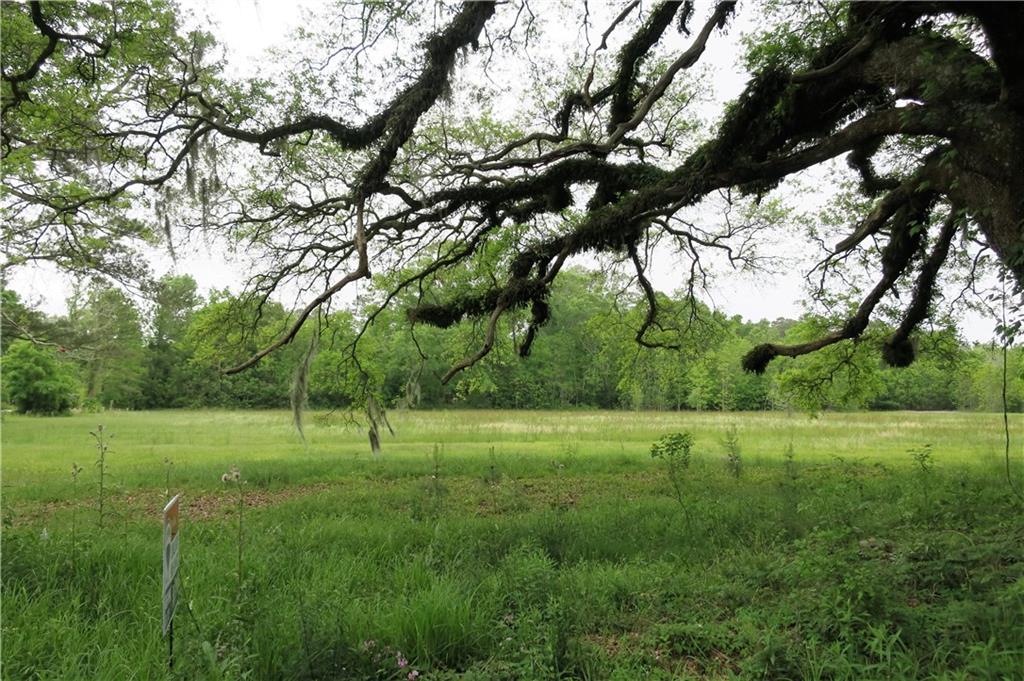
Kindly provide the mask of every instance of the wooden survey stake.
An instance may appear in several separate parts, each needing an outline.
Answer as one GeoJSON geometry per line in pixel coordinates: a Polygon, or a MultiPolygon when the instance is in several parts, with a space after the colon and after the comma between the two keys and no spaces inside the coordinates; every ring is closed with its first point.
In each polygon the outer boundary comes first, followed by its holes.
{"type": "Polygon", "coordinates": [[[165,507],[163,513],[163,571],[162,624],[163,634],[173,636],[173,617],[177,602],[177,581],[179,565],[179,539],[180,495],[175,495],[165,507]]]}

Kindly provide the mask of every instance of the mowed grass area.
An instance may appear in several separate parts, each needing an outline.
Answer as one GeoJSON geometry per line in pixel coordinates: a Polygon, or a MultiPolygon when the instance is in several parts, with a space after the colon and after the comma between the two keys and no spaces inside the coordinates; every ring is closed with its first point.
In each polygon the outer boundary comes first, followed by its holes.
{"type": "MultiPolygon", "coordinates": [[[[897,678],[1020,679],[1024,673],[1024,508],[1005,481],[1001,414],[763,414],[485,411],[393,412],[381,457],[372,457],[364,431],[338,414],[306,414],[304,445],[285,412],[170,412],[85,414],[66,418],[3,417],[2,675],[3,679],[411,679],[460,679],[645,678],[892,679],[897,678]],[[160,510],[168,490],[184,493],[182,548],[183,602],[177,615],[175,671],[166,669],[167,642],[160,635],[160,510]],[[677,495],[662,463],[649,455],[652,441],[681,429],[694,433],[693,459],[677,495]],[[88,432],[101,423],[111,438],[103,526],[99,520],[96,451],[88,432]],[[737,477],[727,465],[723,438],[731,427],[738,436],[741,464],[737,477]],[[220,482],[232,464],[241,470],[241,571],[239,565],[239,488],[220,482]],[[923,468],[908,452],[931,445],[923,468]],[[85,469],[73,482],[72,462],[85,469]]],[[[1014,474],[1020,482],[1024,418],[1014,415],[1014,474]]]]}

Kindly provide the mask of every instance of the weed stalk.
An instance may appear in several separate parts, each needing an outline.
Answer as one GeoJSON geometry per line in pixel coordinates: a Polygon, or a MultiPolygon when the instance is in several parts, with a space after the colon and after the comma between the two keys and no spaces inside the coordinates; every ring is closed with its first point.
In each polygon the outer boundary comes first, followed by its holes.
{"type": "Polygon", "coordinates": [[[96,445],[98,452],[98,458],[95,465],[99,468],[98,504],[99,518],[99,526],[102,531],[104,525],[105,509],[105,484],[107,472],[106,458],[109,450],[109,441],[112,437],[104,435],[104,428],[101,423],[95,431],[89,433],[96,441],[96,445]]]}
{"type": "Polygon", "coordinates": [[[727,429],[722,442],[727,454],[726,464],[729,472],[736,480],[740,479],[742,471],[742,465],[741,452],[737,428],[735,425],[730,425],[727,429]]]}
{"type": "Polygon", "coordinates": [[[78,478],[83,469],[74,462],[71,469],[72,483],[74,491],[73,497],[71,525],[72,539],[72,567],[75,567],[77,560],[77,488],[78,478]]]}

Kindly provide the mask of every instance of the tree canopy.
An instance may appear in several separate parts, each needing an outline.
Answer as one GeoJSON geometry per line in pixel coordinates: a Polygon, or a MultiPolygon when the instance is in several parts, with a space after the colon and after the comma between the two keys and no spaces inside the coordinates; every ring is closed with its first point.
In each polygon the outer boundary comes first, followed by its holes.
{"type": "MultiPolygon", "coordinates": [[[[258,78],[233,79],[217,56],[216,35],[183,29],[176,4],[155,2],[5,4],[2,56],[3,239],[10,267],[40,259],[129,282],[145,276],[137,250],[145,243],[173,244],[199,231],[224,237],[256,261],[244,295],[218,314],[251,320],[227,374],[249,369],[297,338],[304,327],[328,322],[331,299],[371,278],[380,295],[352,333],[350,359],[363,371],[356,347],[383,311],[400,306],[410,323],[445,328],[471,321],[477,345],[443,374],[444,383],[491,354],[501,333],[515,339],[520,356],[528,356],[552,321],[551,290],[574,257],[594,253],[627,270],[646,310],[634,321],[633,336],[642,346],[676,348],[680,332],[702,334],[708,308],[699,301],[711,259],[753,268],[774,227],[797,230],[773,208],[772,197],[791,177],[845,158],[850,180],[837,200],[847,209],[837,222],[823,222],[810,234],[822,257],[807,277],[830,316],[795,342],[766,341],[745,352],[742,366],[760,374],[776,356],[800,356],[864,337],[873,318],[892,322],[880,351],[890,365],[907,366],[915,356],[914,334],[934,312],[942,281],[960,280],[966,290],[988,257],[1004,270],[1012,293],[1024,280],[1024,47],[1019,38],[1024,4],[932,2],[778,4],[629,3],[623,7],[509,3],[329,5],[300,31],[287,64],[258,78]],[[737,13],[762,14],[764,29],[747,37],[745,63],[751,77],[742,92],[706,125],[695,106],[715,83],[700,61],[708,45],[728,30],[737,13]],[[653,253],[678,252],[682,300],[665,300],[647,277],[653,253]],[[587,26],[587,41],[572,53],[545,54],[544,44],[555,24],[587,26]],[[304,292],[303,306],[292,313],[272,307],[273,296],[290,286],[304,292]]],[[[1003,327],[1009,336],[1019,325],[1013,304],[1003,327]]]]}
{"type": "Polygon", "coordinates": [[[77,402],[77,388],[74,376],[67,365],[58,362],[52,349],[39,346],[24,340],[17,340],[9,347],[2,360],[5,396],[21,413],[66,414],[77,402]]]}

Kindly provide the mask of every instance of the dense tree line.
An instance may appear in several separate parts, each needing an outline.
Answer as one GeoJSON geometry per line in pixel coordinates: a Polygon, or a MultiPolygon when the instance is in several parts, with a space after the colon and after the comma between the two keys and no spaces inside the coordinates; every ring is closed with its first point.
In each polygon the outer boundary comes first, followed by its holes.
{"type": "MultiPolygon", "coordinates": [[[[238,357],[257,351],[294,317],[280,304],[268,303],[256,313],[226,291],[201,296],[190,276],[164,276],[142,307],[116,288],[97,283],[74,291],[64,316],[47,316],[24,305],[12,290],[3,291],[4,400],[20,410],[58,412],[71,407],[145,409],[198,407],[281,408],[296,400],[315,408],[362,408],[368,385],[385,407],[607,408],[689,410],[848,409],[1001,410],[1002,358],[999,346],[964,344],[951,324],[914,337],[920,360],[905,368],[890,368],[878,359],[877,348],[892,330],[879,324],[857,341],[849,341],[808,356],[773,364],[765,374],[744,373],[738,359],[761,343],[797,343],[818,333],[833,321],[811,314],[800,319],[750,322],[706,309],[693,310],[685,295],[657,295],[664,315],[657,348],[635,343],[647,309],[613,274],[570,268],[559,279],[551,301],[553,315],[542,342],[535,343],[529,358],[521,358],[516,349],[529,327],[524,318],[509,317],[503,338],[473,371],[461,373],[446,385],[440,381],[451,365],[480,339],[480,325],[467,321],[447,329],[410,327],[402,314],[388,310],[375,314],[388,283],[370,291],[357,304],[321,317],[295,341],[245,372],[228,376],[221,371],[238,357]]],[[[1009,350],[1008,395],[1010,410],[1024,410],[1024,347],[1009,350]]]]}

